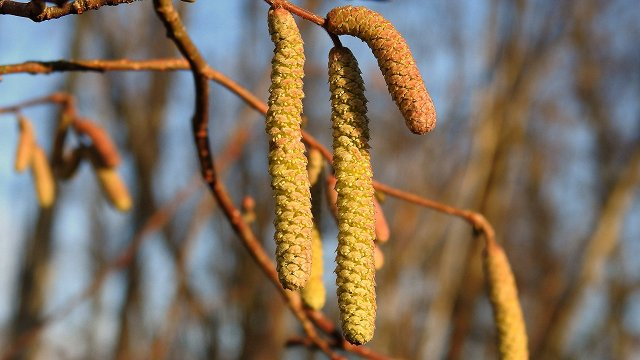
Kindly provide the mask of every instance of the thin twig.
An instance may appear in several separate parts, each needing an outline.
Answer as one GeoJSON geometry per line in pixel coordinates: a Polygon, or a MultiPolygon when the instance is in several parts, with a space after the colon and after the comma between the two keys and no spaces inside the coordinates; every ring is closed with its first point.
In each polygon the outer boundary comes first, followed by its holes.
{"type": "Polygon", "coordinates": [[[317,15],[312,12],[300,7],[293,4],[285,0],[263,0],[268,4],[275,8],[283,8],[296,15],[302,18],[318,25],[324,27],[325,22],[324,18],[317,15]]]}
{"type": "Polygon", "coordinates": [[[28,18],[36,22],[40,22],[48,20],[55,19],[68,15],[75,14],[80,14],[90,10],[95,10],[103,6],[114,6],[124,4],[132,3],[140,0],[78,0],[71,2],[67,2],[59,6],[43,6],[46,4],[36,1],[32,1],[25,3],[9,0],[2,0],[0,3],[0,14],[10,15],[28,18]]]}

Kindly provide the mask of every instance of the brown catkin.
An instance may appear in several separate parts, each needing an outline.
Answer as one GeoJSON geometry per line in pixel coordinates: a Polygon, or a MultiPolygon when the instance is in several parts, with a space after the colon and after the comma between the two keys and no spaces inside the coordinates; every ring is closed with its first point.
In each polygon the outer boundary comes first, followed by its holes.
{"type": "Polygon", "coordinates": [[[307,171],[307,160],[304,154],[305,149],[301,139],[301,132],[303,88],[304,63],[303,42],[293,16],[283,8],[269,9],[268,22],[270,35],[275,46],[272,64],[270,93],[266,118],[266,130],[269,141],[269,170],[275,201],[275,224],[276,261],[280,281],[284,288],[297,291],[306,285],[311,269],[311,236],[313,225],[311,212],[310,187],[307,171]]]}
{"type": "Polygon", "coordinates": [[[35,143],[35,138],[32,124],[25,116],[18,116],[20,134],[15,159],[15,170],[18,172],[22,172],[27,169],[31,161],[33,150],[35,143]]]}
{"type": "Polygon", "coordinates": [[[83,134],[90,138],[100,157],[100,160],[103,166],[110,167],[112,168],[118,166],[120,162],[120,157],[117,148],[106,131],[91,121],[80,119],[74,119],[72,124],[74,128],[78,133],[83,134]]]}
{"type": "Polygon", "coordinates": [[[46,154],[42,148],[36,144],[34,144],[31,160],[31,166],[33,174],[34,183],[39,203],[41,207],[48,208],[52,206],[56,195],[55,182],[51,168],[46,154]]]}
{"type": "Polygon", "coordinates": [[[527,338],[525,324],[518,296],[515,280],[509,262],[503,249],[495,243],[489,243],[485,249],[483,263],[488,285],[489,298],[494,312],[494,319],[498,335],[498,350],[500,359],[513,360],[528,359],[527,338]]]}
{"type": "Polygon", "coordinates": [[[345,34],[355,36],[367,43],[377,60],[393,100],[399,108],[410,131],[417,134],[423,134],[432,130],[436,124],[436,113],[434,105],[428,93],[410,50],[405,40],[389,21],[378,13],[364,7],[352,6],[345,6],[332,9],[327,15],[326,28],[331,32],[338,35],[345,34]]]}
{"type": "Polygon", "coordinates": [[[341,317],[344,336],[352,344],[363,344],[372,339],[375,327],[376,305],[374,255],[375,224],[374,203],[374,192],[368,142],[369,138],[368,123],[364,86],[356,59],[348,49],[343,47],[334,47],[329,54],[329,83],[331,94],[333,133],[334,167],[336,180],[338,231],[338,246],[336,258],[336,280],[338,301],[341,317]]]}

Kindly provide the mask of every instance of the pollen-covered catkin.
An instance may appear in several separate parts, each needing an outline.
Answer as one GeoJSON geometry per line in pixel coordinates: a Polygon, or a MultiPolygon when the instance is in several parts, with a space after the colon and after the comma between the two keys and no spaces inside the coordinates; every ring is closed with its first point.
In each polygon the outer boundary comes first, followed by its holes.
{"type": "Polygon", "coordinates": [[[50,208],[54,201],[56,193],[55,182],[51,168],[45,152],[41,147],[36,144],[34,144],[31,160],[31,165],[35,187],[40,206],[44,208],[50,208]]]}
{"type": "Polygon", "coordinates": [[[413,133],[423,134],[432,130],[436,123],[436,113],[434,105],[427,91],[412,54],[405,40],[389,21],[378,13],[364,7],[352,6],[345,6],[332,9],[327,15],[326,28],[331,32],[338,35],[348,34],[359,38],[368,44],[377,60],[391,95],[403,115],[407,126],[413,133]]]}
{"type": "Polygon", "coordinates": [[[337,294],[344,336],[351,344],[363,344],[372,339],[375,327],[376,304],[375,291],[374,249],[375,229],[374,206],[374,194],[368,142],[369,138],[366,99],[364,95],[364,87],[356,59],[348,49],[341,47],[334,47],[329,54],[329,83],[331,95],[333,131],[334,167],[336,179],[338,230],[338,246],[336,258],[337,294]]]}
{"type": "Polygon", "coordinates": [[[301,115],[302,111],[304,63],[303,42],[293,16],[287,11],[281,8],[269,10],[268,19],[269,31],[275,47],[272,63],[271,83],[266,120],[266,130],[269,141],[269,170],[275,201],[275,234],[277,271],[283,288],[298,290],[305,286],[311,270],[311,234],[313,226],[311,211],[310,188],[307,172],[307,160],[304,154],[305,148],[301,141],[301,115]]]}
{"type": "Polygon", "coordinates": [[[35,140],[32,123],[22,115],[18,117],[20,133],[16,155],[15,160],[15,170],[18,172],[22,172],[27,169],[31,161],[35,140]]]}
{"type": "Polygon", "coordinates": [[[490,242],[484,252],[484,268],[488,283],[489,298],[493,308],[498,337],[498,349],[500,359],[513,360],[528,359],[527,337],[524,319],[519,301],[515,280],[504,250],[496,244],[490,242]]]}

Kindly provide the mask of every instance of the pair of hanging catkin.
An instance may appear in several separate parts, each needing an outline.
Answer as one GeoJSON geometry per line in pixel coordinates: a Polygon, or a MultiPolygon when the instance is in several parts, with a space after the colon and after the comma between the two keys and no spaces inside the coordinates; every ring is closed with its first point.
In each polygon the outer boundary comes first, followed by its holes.
{"type": "Polygon", "coordinates": [[[26,117],[19,115],[18,120],[20,134],[15,161],[15,170],[18,172],[23,172],[29,167],[31,168],[37,197],[41,207],[48,208],[52,206],[54,202],[56,194],[56,188],[52,170],[45,152],[36,141],[33,126],[26,117]]]}
{"type": "Polygon", "coordinates": [[[128,211],[132,205],[132,201],[126,186],[115,168],[120,164],[120,159],[117,149],[106,132],[101,128],[88,120],[63,118],[59,126],[54,152],[53,169],[44,150],[36,142],[32,123],[21,114],[18,118],[20,136],[15,161],[15,168],[17,172],[23,172],[29,165],[32,170],[37,197],[41,207],[46,208],[51,207],[55,199],[56,192],[55,177],[65,180],[72,177],[82,160],[86,158],[90,161],[103,191],[113,206],[120,211],[128,211]],[[84,136],[91,141],[91,146],[81,146],[73,150],[66,157],[62,155],[63,142],[69,127],[73,128],[78,135],[84,136]]]}
{"type": "MultiPolygon", "coordinates": [[[[337,196],[338,244],[336,259],[337,293],[345,339],[354,344],[363,344],[372,339],[375,326],[376,301],[375,292],[374,241],[376,237],[374,195],[368,140],[369,135],[364,86],[356,59],[347,48],[336,46],[329,53],[329,83],[331,94],[333,133],[334,163],[337,196]]],[[[310,290],[305,288],[312,269],[312,253],[318,253],[319,243],[311,239],[319,236],[314,230],[310,207],[309,178],[305,172],[307,163],[301,138],[301,124],[304,65],[303,43],[294,19],[287,10],[276,7],[269,10],[268,21],[270,35],[275,46],[272,68],[269,107],[266,119],[266,129],[269,139],[269,169],[275,201],[275,233],[277,270],[283,287],[294,290],[303,289],[303,299],[310,290]]],[[[327,17],[326,29],[336,34],[348,34],[356,36],[367,42],[377,58],[392,97],[400,109],[410,130],[421,135],[435,126],[435,110],[407,45],[391,24],[374,12],[358,7],[344,7],[332,10],[327,17]]],[[[304,301],[313,307],[313,301],[304,301]]]]}

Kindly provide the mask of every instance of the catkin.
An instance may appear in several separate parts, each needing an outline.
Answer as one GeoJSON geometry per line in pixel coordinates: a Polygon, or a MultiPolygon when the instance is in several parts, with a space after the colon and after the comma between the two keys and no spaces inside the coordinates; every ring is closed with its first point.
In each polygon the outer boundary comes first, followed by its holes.
{"type": "Polygon", "coordinates": [[[489,296],[494,312],[494,319],[498,334],[498,350],[500,359],[513,360],[528,359],[527,338],[526,330],[523,316],[519,301],[515,280],[504,250],[496,244],[490,243],[484,251],[483,264],[488,283],[489,296]]]}
{"type": "Polygon", "coordinates": [[[321,237],[318,230],[315,226],[312,231],[312,261],[310,277],[305,287],[301,291],[301,296],[304,303],[309,307],[316,310],[320,310],[324,306],[326,299],[326,290],[323,281],[323,251],[321,237]]]}
{"type": "Polygon", "coordinates": [[[384,243],[388,241],[390,236],[390,232],[388,224],[382,208],[380,204],[376,198],[374,202],[375,216],[375,226],[376,240],[379,242],[384,243]]]}
{"type": "Polygon", "coordinates": [[[100,157],[102,164],[107,167],[113,168],[119,165],[120,161],[120,156],[116,147],[105,130],[92,122],[87,120],[78,119],[74,119],[72,124],[74,128],[78,133],[83,134],[90,138],[100,157]]]}
{"type": "Polygon", "coordinates": [[[376,270],[380,270],[384,265],[385,260],[384,259],[384,255],[378,244],[376,242],[374,249],[374,265],[376,270]]]}
{"type": "Polygon", "coordinates": [[[126,185],[115,168],[107,166],[103,164],[101,155],[98,149],[94,146],[85,149],[86,155],[89,159],[92,165],[101,188],[102,188],[104,194],[112,205],[118,210],[124,213],[132,208],[132,199],[126,185]]]}
{"type": "Polygon", "coordinates": [[[307,171],[309,179],[310,186],[314,186],[316,183],[324,167],[324,159],[321,152],[314,148],[310,148],[308,152],[308,164],[307,171]]]}
{"type": "Polygon", "coordinates": [[[379,14],[364,7],[350,6],[345,6],[332,9],[327,15],[326,28],[331,32],[338,35],[348,34],[359,38],[368,44],[377,60],[384,77],[392,98],[399,108],[410,131],[417,134],[423,134],[432,130],[436,123],[436,114],[434,105],[428,93],[410,50],[405,40],[389,21],[379,14]]]}
{"type": "Polygon", "coordinates": [[[18,172],[22,172],[27,169],[31,161],[35,140],[32,123],[28,119],[22,116],[18,116],[20,133],[16,155],[15,160],[15,170],[18,172]]]}
{"type": "Polygon", "coordinates": [[[320,151],[311,147],[308,151],[308,165],[307,170],[309,179],[311,186],[311,197],[312,213],[314,224],[312,232],[312,261],[310,277],[306,285],[301,291],[301,296],[305,305],[313,309],[318,310],[322,309],[326,301],[326,290],[323,280],[323,247],[319,228],[322,203],[321,198],[322,194],[322,183],[318,181],[323,171],[324,165],[324,160],[320,151]]]}
{"type": "Polygon", "coordinates": [[[329,52],[329,83],[331,95],[333,131],[334,167],[336,179],[338,227],[338,246],[336,258],[337,293],[343,332],[347,340],[353,344],[363,344],[372,339],[375,326],[376,303],[375,296],[374,242],[375,237],[374,194],[368,142],[369,136],[363,83],[356,59],[348,49],[341,47],[336,47],[329,52]]]}
{"type": "Polygon", "coordinates": [[[269,31],[275,47],[272,63],[271,83],[266,120],[266,130],[269,141],[269,170],[275,201],[275,236],[277,269],[280,281],[284,288],[295,290],[303,288],[308,280],[311,269],[311,236],[313,225],[311,211],[309,181],[306,168],[307,160],[304,154],[304,146],[301,141],[301,115],[302,111],[304,63],[303,42],[293,16],[287,11],[281,8],[269,10],[268,19],[269,31]]]}
{"type": "Polygon", "coordinates": [[[95,169],[96,175],[103,190],[103,191],[113,206],[118,210],[124,212],[129,211],[132,205],[132,200],[125,184],[115,168],[103,167],[99,167],[95,169]]]}
{"type": "Polygon", "coordinates": [[[42,148],[36,144],[34,144],[31,159],[31,166],[37,195],[40,206],[44,208],[50,208],[54,201],[56,193],[54,177],[46,154],[42,148]]]}

